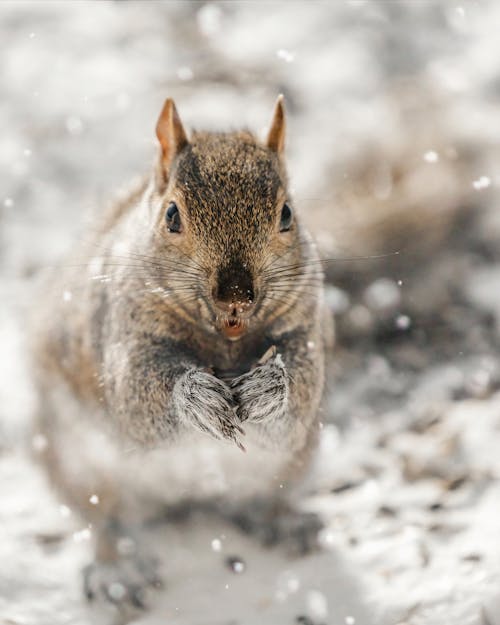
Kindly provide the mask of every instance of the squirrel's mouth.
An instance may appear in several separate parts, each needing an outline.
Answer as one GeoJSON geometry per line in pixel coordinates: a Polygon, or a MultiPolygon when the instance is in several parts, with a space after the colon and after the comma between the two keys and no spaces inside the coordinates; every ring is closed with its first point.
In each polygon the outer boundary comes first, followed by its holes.
{"type": "Polygon", "coordinates": [[[232,300],[228,301],[215,300],[215,326],[225,338],[234,341],[239,339],[248,331],[249,325],[249,320],[255,311],[254,308],[254,302],[249,300],[241,301],[232,300]]]}
{"type": "Polygon", "coordinates": [[[239,339],[245,332],[247,328],[247,322],[243,319],[239,317],[230,317],[222,320],[221,329],[226,338],[233,341],[239,339]]]}

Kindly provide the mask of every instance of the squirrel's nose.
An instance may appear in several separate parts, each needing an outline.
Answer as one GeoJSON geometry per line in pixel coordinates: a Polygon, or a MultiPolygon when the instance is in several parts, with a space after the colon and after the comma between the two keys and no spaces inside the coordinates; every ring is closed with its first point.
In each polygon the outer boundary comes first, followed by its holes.
{"type": "Polygon", "coordinates": [[[254,305],[253,300],[237,300],[225,301],[218,299],[214,298],[215,304],[218,309],[226,315],[233,317],[243,316],[246,313],[250,312],[254,305]]]}
{"type": "Polygon", "coordinates": [[[249,313],[254,305],[255,295],[252,278],[248,271],[233,268],[219,272],[217,284],[213,291],[213,299],[216,307],[227,315],[235,317],[249,313]]]}

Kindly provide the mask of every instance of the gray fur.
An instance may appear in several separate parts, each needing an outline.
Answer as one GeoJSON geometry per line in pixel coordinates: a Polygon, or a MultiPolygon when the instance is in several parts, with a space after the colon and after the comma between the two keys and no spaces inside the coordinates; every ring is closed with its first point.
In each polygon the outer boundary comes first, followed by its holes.
{"type": "Polygon", "coordinates": [[[195,369],[191,369],[178,378],[175,384],[172,395],[172,402],[178,418],[182,422],[214,437],[219,440],[227,440],[235,442],[238,446],[242,447],[241,437],[243,430],[239,424],[236,412],[236,405],[231,391],[226,384],[209,373],[195,369]]]}
{"type": "Polygon", "coordinates": [[[230,383],[238,409],[238,416],[242,422],[262,423],[264,421],[272,422],[281,419],[286,418],[288,410],[289,383],[287,373],[281,356],[278,354],[274,359],[236,378],[230,383]]]}
{"type": "Polygon", "coordinates": [[[298,215],[288,232],[279,228],[282,203],[290,202],[283,156],[245,132],[230,133],[194,133],[188,144],[181,142],[178,154],[169,152],[168,171],[155,171],[128,198],[117,203],[93,226],[94,240],[75,252],[80,266],[75,274],[68,270],[61,271],[49,289],[57,298],[41,297],[33,336],[37,382],[42,406],[38,426],[49,442],[42,459],[61,496],[93,524],[100,545],[113,542],[100,528],[112,517],[126,526],[189,498],[200,501],[214,498],[243,503],[252,498],[277,497],[305,471],[318,432],[318,409],[323,385],[324,337],[330,334],[321,324],[324,317],[321,271],[316,250],[298,215]],[[230,334],[224,313],[213,304],[221,279],[229,281],[221,291],[236,294],[251,280],[252,300],[242,314],[241,332],[230,334]],[[171,234],[165,224],[165,209],[172,200],[180,207],[183,234],[171,234]],[[79,297],[65,298],[58,296],[76,284],[79,297]],[[275,345],[278,354],[262,365],[262,358],[275,345]],[[98,492],[100,506],[89,505],[89,497],[98,492]],[[88,254],[88,267],[82,271],[80,258],[88,254]]]}

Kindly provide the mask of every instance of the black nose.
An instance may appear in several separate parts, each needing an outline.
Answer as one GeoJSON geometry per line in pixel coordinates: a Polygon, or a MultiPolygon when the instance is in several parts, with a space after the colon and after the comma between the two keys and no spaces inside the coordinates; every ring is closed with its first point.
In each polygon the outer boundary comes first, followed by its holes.
{"type": "Polygon", "coordinates": [[[220,269],[217,278],[216,286],[213,293],[213,298],[217,307],[224,312],[233,316],[238,316],[247,312],[253,307],[255,296],[254,286],[252,277],[249,271],[242,265],[234,264],[220,269]]]}

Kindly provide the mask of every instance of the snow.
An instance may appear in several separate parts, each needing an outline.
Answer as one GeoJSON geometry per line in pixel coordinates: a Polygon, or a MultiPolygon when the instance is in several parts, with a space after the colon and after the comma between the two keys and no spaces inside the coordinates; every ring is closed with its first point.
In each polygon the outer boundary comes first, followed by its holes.
{"type": "Polygon", "coordinates": [[[473,185],[474,189],[479,190],[486,188],[488,188],[491,184],[491,179],[487,176],[482,175],[479,179],[473,181],[473,185]]]}
{"type": "MultiPolygon", "coordinates": [[[[82,598],[79,571],[90,560],[92,531],[49,487],[35,460],[48,442],[29,428],[36,404],[29,376],[26,314],[36,307],[35,289],[41,269],[59,262],[102,204],[123,185],[150,167],[154,152],[154,125],[165,96],[174,96],[187,127],[265,129],[277,93],[285,93],[289,116],[288,148],[294,202],[327,258],[363,258],[324,264],[329,283],[326,299],[337,320],[337,347],[329,366],[319,449],[303,489],[302,508],[319,512],[325,521],[322,553],[292,558],[281,549],[264,549],[222,521],[199,514],[185,522],[154,527],[148,537],[160,559],[166,589],[149,598],[152,610],[134,617],[134,624],[335,625],[500,625],[499,561],[500,465],[500,219],[498,215],[500,108],[498,103],[500,6],[495,0],[461,3],[437,0],[425,2],[265,3],[1,2],[0,177],[2,192],[0,216],[0,486],[2,491],[0,561],[0,612],[3,622],[18,625],[60,625],[113,622],[113,607],[90,608],[82,598]]],[[[108,280],[96,256],[95,280],[108,280]]],[[[78,296],[78,288],[60,292],[64,302],[78,296]]],[[[119,548],[128,553],[135,545],[122,543],[119,548]]],[[[98,492],[88,501],[100,505],[98,492]]]]}
{"type": "Polygon", "coordinates": [[[429,163],[434,163],[438,161],[439,159],[439,155],[436,151],[430,150],[424,154],[424,160],[429,163]]]}

